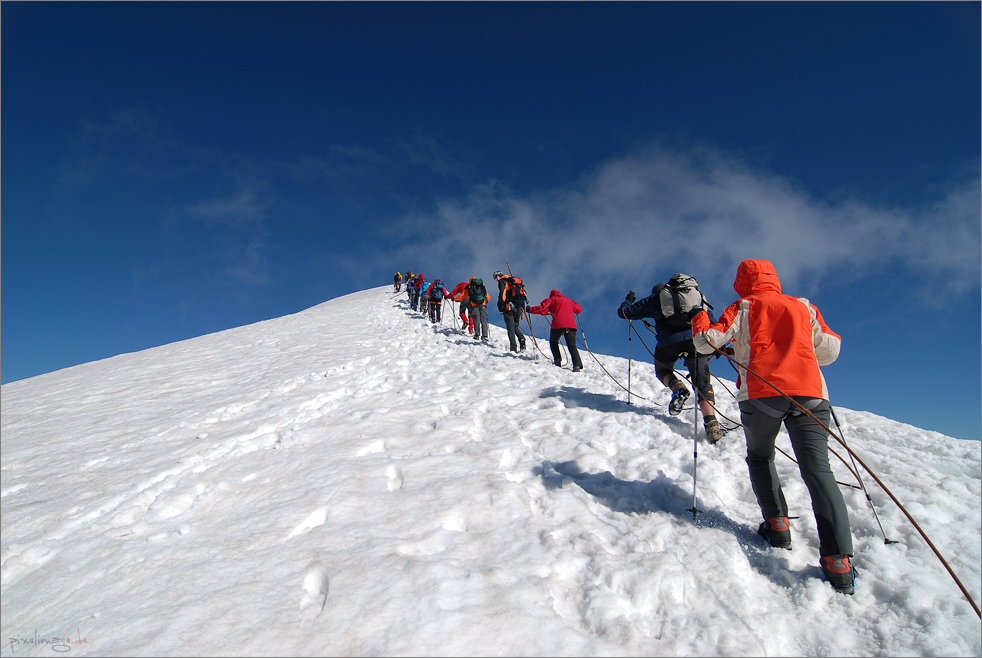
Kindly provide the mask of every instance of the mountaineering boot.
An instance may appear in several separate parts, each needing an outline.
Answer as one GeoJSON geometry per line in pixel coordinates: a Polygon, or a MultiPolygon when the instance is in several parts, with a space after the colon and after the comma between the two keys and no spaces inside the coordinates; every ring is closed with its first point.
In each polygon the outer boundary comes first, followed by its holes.
{"type": "Polygon", "coordinates": [[[821,558],[821,565],[823,572],[835,591],[844,594],[854,595],[855,571],[849,559],[850,555],[842,554],[843,555],[827,556],[821,558]]]}
{"type": "Polygon", "coordinates": [[[708,418],[705,423],[705,431],[710,444],[715,444],[724,437],[725,432],[716,418],[708,418]]]}
{"type": "Polygon", "coordinates": [[[574,373],[582,371],[583,367],[581,366],[574,366],[572,370],[574,373]]]}
{"type": "Polygon", "coordinates": [[[669,406],[669,413],[674,416],[679,415],[683,409],[685,403],[689,396],[689,391],[683,382],[679,379],[675,379],[670,383],[670,387],[673,393],[669,406]]]}
{"type": "Polygon", "coordinates": [[[766,539],[771,546],[791,550],[791,536],[790,527],[787,517],[773,517],[764,521],[760,526],[757,534],[766,539]]]}
{"type": "Polygon", "coordinates": [[[523,339],[520,343],[519,349],[520,353],[521,351],[525,351],[526,347],[526,343],[523,339]]]}

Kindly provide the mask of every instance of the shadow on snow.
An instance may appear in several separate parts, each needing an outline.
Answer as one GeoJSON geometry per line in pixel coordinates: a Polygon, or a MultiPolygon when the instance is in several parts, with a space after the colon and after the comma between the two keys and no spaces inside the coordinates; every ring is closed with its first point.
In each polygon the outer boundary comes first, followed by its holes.
{"type": "Polygon", "coordinates": [[[757,535],[755,529],[731,519],[720,510],[704,510],[693,520],[691,491],[685,491],[660,471],[658,477],[648,482],[620,480],[608,471],[597,473],[585,473],[575,461],[557,462],[546,461],[533,468],[533,473],[541,477],[547,490],[558,490],[570,483],[575,484],[597,501],[615,512],[626,514],[645,515],[658,512],[671,514],[679,521],[691,522],[698,527],[718,530],[733,535],[752,568],[773,582],[784,587],[801,584],[811,578],[822,577],[820,568],[815,565],[791,573],[789,560],[783,555],[783,549],[770,549],[766,541],[757,535]]]}
{"type": "MultiPolygon", "coordinates": [[[[691,427],[691,423],[685,423],[681,417],[675,417],[664,414],[659,409],[649,406],[629,405],[626,401],[615,395],[607,393],[595,393],[581,388],[568,386],[553,386],[542,391],[539,398],[554,398],[563,399],[566,408],[585,407],[606,413],[616,412],[621,413],[627,412],[658,417],[672,425],[674,429],[680,429],[684,430],[686,426],[691,427]]],[[[657,403],[649,403],[658,407],[657,403]]]]}

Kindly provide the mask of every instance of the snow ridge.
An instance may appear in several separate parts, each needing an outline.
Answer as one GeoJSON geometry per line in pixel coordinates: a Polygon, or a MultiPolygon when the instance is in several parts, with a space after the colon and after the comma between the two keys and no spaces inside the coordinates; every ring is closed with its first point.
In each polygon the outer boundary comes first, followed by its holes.
{"type": "MultiPolygon", "coordinates": [[[[503,329],[493,326],[490,346],[454,329],[449,308],[441,325],[432,325],[386,286],[339,298],[297,314],[2,386],[2,638],[1,655],[40,655],[52,649],[27,637],[86,639],[70,650],[100,654],[617,655],[980,655],[979,620],[928,547],[883,493],[866,481],[887,533],[900,544],[887,546],[861,492],[847,488],[860,576],[854,598],[835,594],[821,576],[808,494],[790,459],[777,462],[793,512],[794,551],[772,551],[753,533],[760,516],[747,478],[741,432],[732,432],[717,447],[700,442],[698,468],[700,521],[692,522],[692,419],[667,415],[668,392],[655,379],[650,364],[634,363],[631,388],[649,401],[628,406],[625,393],[584,353],[585,372],[553,367],[549,358],[510,354],[503,329]]],[[[844,436],[916,516],[976,599],[980,590],[980,443],[956,440],[865,413],[838,408],[844,436]]],[[[627,360],[597,355],[609,372],[626,380],[627,360]]],[[[736,403],[720,392],[721,413],[738,419],[736,403]]],[[[832,461],[839,480],[851,483],[850,474],[832,461]]]]}

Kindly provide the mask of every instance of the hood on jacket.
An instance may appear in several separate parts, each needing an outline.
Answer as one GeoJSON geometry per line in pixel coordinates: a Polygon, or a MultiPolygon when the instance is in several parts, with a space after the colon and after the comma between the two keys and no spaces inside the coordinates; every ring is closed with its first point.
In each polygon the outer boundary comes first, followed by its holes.
{"type": "Polygon", "coordinates": [[[550,293],[550,297],[562,297],[561,293],[557,290],[553,289],[550,293]]]}
{"type": "Polygon", "coordinates": [[[740,297],[747,297],[755,293],[768,292],[781,293],[781,285],[775,269],[772,263],[766,260],[743,260],[738,267],[734,285],[734,289],[740,297]]]}

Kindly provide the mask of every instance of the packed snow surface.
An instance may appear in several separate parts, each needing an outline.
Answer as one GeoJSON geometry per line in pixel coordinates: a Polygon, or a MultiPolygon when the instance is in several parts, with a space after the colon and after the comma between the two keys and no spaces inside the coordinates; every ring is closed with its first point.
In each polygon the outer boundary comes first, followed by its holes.
{"type": "MultiPolygon", "coordinates": [[[[631,363],[631,390],[641,397],[627,404],[628,360],[598,355],[610,377],[584,349],[585,371],[557,368],[530,345],[524,354],[509,353],[504,330],[493,326],[489,345],[456,330],[451,309],[436,326],[408,308],[406,297],[385,286],[336,299],[298,314],[73,368],[2,386],[2,656],[65,653],[103,655],[838,655],[980,655],[980,620],[950,575],[894,501],[861,469],[883,531],[847,466],[848,454],[834,439],[832,462],[851,513],[859,576],[855,596],[835,594],[818,569],[817,536],[807,492],[791,458],[779,454],[777,464],[793,514],[793,551],[771,549],[754,533],[761,517],[747,476],[742,431],[732,430],[717,447],[706,444],[700,420],[694,461],[693,413],[667,414],[668,391],[655,380],[650,358],[631,363]],[[700,515],[692,520],[694,483],[700,515]]],[[[980,445],[864,413],[836,407],[844,438],[916,519],[976,601],[980,599],[980,445]]],[[[740,419],[734,399],[718,382],[719,409],[729,419],[740,419]]],[[[714,361],[714,371],[734,391],[730,366],[714,361]]],[[[540,347],[548,354],[546,323],[533,319],[540,347]]],[[[777,445],[792,455],[786,434],[777,445]]]]}

